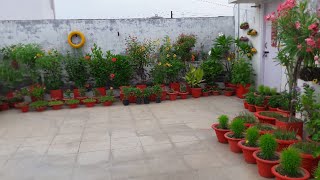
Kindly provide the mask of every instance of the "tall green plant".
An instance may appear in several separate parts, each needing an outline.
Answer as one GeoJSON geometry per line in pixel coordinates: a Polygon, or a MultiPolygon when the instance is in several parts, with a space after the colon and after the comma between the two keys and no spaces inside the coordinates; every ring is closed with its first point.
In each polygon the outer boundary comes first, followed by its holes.
{"type": "Polygon", "coordinates": [[[232,69],[231,82],[234,84],[240,84],[244,85],[249,84],[253,82],[253,71],[254,71],[252,67],[251,63],[243,59],[238,59],[240,60],[235,61],[232,67],[232,69]]]}
{"type": "Polygon", "coordinates": [[[212,83],[216,80],[217,76],[221,74],[223,71],[223,65],[218,60],[210,58],[210,59],[205,60],[201,65],[201,67],[204,71],[204,78],[208,83],[212,83]]]}
{"type": "Polygon", "coordinates": [[[185,78],[187,83],[193,88],[198,87],[200,87],[200,84],[203,80],[204,73],[203,69],[199,68],[195,68],[195,67],[191,65],[189,71],[187,73],[185,78]]]}
{"type": "Polygon", "coordinates": [[[230,129],[233,133],[233,137],[236,138],[243,138],[244,136],[245,127],[244,122],[240,119],[236,119],[232,121],[230,125],[230,129]]]}
{"type": "Polygon", "coordinates": [[[299,177],[301,172],[300,171],[301,162],[302,162],[299,151],[297,149],[290,147],[289,148],[284,150],[281,154],[280,160],[280,164],[277,170],[280,174],[290,177],[299,177]]]}
{"type": "Polygon", "coordinates": [[[94,44],[94,47],[90,50],[92,50],[91,55],[91,59],[89,63],[90,70],[90,74],[92,75],[95,81],[95,86],[98,87],[105,87],[110,75],[110,70],[109,72],[107,61],[105,58],[101,48],[94,44]]]}
{"type": "Polygon", "coordinates": [[[272,160],[276,155],[275,152],[277,147],[277,143],[276,140],[273,135],[269,134],[265,134],[259,138],[259,146],[261,149],[261,153],[258,155],[260,155],[262,159],[268,160],[272,160]]]}
{"type": "Polygon", "coordinates": [[[76,87],[78,88],[85,87],[85,85],[89,77],[89,62],[82,57],[70,56],[72,55],[68,54],[65,59],[65,68],[67,72],[69,80],[74,82],[76,87]]]}

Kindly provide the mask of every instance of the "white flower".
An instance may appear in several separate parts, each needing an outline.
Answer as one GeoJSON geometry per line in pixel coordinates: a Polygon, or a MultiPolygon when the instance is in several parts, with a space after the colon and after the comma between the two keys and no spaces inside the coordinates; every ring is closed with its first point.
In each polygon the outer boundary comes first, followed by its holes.
{"type": "Polygon", "coordinates": [[[209,57],[211,54],[211,49],[208,53],[209,57]]]}
{"type": "Polygon", "coordinates": [[[318,65],[320,64],[320,62],[319,61],[315,61],[315,64],[318,65]]]}
{"type": "Polygon", "coordinates": [[[220,37],[224,35],[221,31],[220,33],[218,33],[219,38],[220,37]]]}

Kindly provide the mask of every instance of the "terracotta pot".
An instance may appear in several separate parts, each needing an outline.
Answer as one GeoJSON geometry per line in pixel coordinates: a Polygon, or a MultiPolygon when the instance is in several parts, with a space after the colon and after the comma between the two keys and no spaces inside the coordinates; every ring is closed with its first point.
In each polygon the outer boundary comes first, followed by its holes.
{"type": "Polygon", "coordinates": [[[277,143],[278,143],[277,150],[278,152],[282,152],[283,150],[287,148],[291,145],[298,142],[299,141],[301,141],[301,137],[299,136],[297,136],[297,140],[284,140],[276,139],[277,143]]]}
{"type": "Polygon", "coordinates": [[[218,141],[218,142],[226,144],[228,143],[228,141],[225,137],[224,135],[229,132],[230,132],[230,130],[220,129],[219,129],[216,127],[220,124],[216,123],[211,126],[214,131],[215,131],[218,141]]]}
{"type": "Polygon", "coordinates": [[[24,113],[29,111],[29,106],[22,106],[21,108],[20,106],[21,112],[23,112],[24,113]]]}
{"type": "Polygon", "coordinates": [[[200,88],[191,88],[192,96],[192,97],[197,98],[201,97],[202,91],[202,89],[200,88]]]}
{"type": "Polygon", "coordinates": [[[243,104],[245,109],[248,109],[248,104],[244,99],[243,104]]]}
{"type": "Polygon", "coordinates": [[[153,93],[150,97],[150,101],[156,101],[156,97],[158,97],[154,94],[153,93]]]}
{"type": "Polygon", "coordinates": [[[70,104],[68,105],[70,109],[73,109],[78,107],[78,104],[70,104]]]}
{"type": "Polygon", "coordinates": [[[38,112],[42,112],[46,110],[48,108],[46,107],[41,107],[34,109],[38,112]]]}
{"type": "Polygon", "coordinates": [[[256,112],[258,112],[265,111],[265,107],[264,106],[260,107],[262,106],[255,106],[256,112]]]}
{"type": "Polygon", "coordinates": [[[103,106],[110,106],[114,103],[111,101],[107,101],[103,103],[103,106]]]}
{"type": "Polygon", "coordinates": [[[168,92],[167,94],[169,95],[169,99],[172,101],[175,101],[177,98],[178,93],[176,92],[172,93],[168,92]]]}
{"type": "Polygon", "coordinates": [[[89,107],[94,107],[96,103],[97,102],[88,102],[84,103],[86,107],[91,108],[89,107]]]}
{"type": "MultiPolygon", "coordinates": [[[[261,151],[260,150],[253,152],[253,157],[256,159],[259,175],[266,178],[273,178],[274,176],[274,175],[271,170],[273,166],[279,164],[280,160],[277,160],[273,161],[261,159],[258,155],[261,151]]],[[[279,158],[279,154],[277,154],[278,156],[279,158]]]]}
{"type": "Polygon", "coordinates": [[[220,92],[218,91],[212,91],[212,94],[215,96],[219,96],[220,94],[220,92]]]}
{"type": "Polygon", "coordinates": [[[11,91],[6,94],[6,98],[10,99],[14,97],[14,95],[13,91],[11,91]]]}
{"type": "Polygon", "coordinates": [[[225,86],[228,87],[232,88],[237,89],[237,85],[235,84],[229,83],[225,83],[225,86]]]}
{"type": "Polygon", "coordinates": [[[260,123],[271,124],[271,125],[275,125],[275,123],[276,119],[272,117],[270,117],[264,116],[259,113],[264,112],[266,111],[259,111],[261,112],[256,112],[254,115],[258,118],[260,123]]]}
{"type": "Polygon", "coordinates": [[[143,90],[148,87],[146,86],[148,85],[142,84],[138,85],[136,85],[136,88],[138,88],[142,90],[143,90]]]}
{"type": "Polygon", "coordinates": [[[209,92],[202,92],[202,96],[206,97],[209,96],[209,92]]]}
{"type": "Polygon", "coordinates": [[[0,110],[9,110],[9,104],[7,103],[2,103],[4,104],[0,105],[0,110]]]}
{"type": "Polygon", "coordinates": [[[80,89],[73,89],[73,94],[74,98],[77,98],[81,96],[79,90],[80,89]]]}
{"type": "Polygon", "coordinates": [[[167,99],[167,92],[165,91],[162,92],[161,100],[164,101],[167,99]]]}
{"type": "Polygon", "coordinates": [[[313,155],[309,154],[300,153],[300,154],[302,161],[301,167],[305,169],[312,174],[313,174],[314,170],[317,168],[320,158],[320,157],[313,157],[313,155]]]}
{"type": "Polygon", "coordinates": [[[224,136],[228,141],[230,150],[235,153],[241,153],[242,151],[240,147],[238,146],[238,142],[244,139],[242,137],[241,139],[233,138],[232,138],[228,136],[233,134],[233,132],[227,132],[224,136]]]}
{"type": "Polygon", "coordinates": [[[281,129],[289,130],[297,132],[297,136],[298,135],[301,137],[303,137],[303,124],[302,120],[301,122],[285,122],[279,121],[277,118],[275,122],[276,127],[280,128],[281,129]]]}
{"type": "Polygon", "coordinates": [[[246,140],[241,140],[243,141],[239,141],[238,144],[238,145],[242,150],[245,161],[250,164],[256,164],[256,160],[253,156],[253,152],[258,151],[256,150],[260,150],[260,148],[258,147],[249,147],[244,145],[245,141],[246,140]]]}
{"type": "Polygon", "coordinates": [[[54,110],[58,110],[62,109],[62,106],[64,105],[53,105],[52,108],[54,110]]]}
{"type": "Polygon", "coordinates": [[[255,105],[248,104],[248,110],[251,112],[256,112],[255,105]]]}
{"type": "Polygon", "coordinates": [[[282,108],[277,108],[277,111],[287,115],[288,117],[290,115],[290,111],[284,110],[280,109],[282,108]]]}
{"type": "Polygon", "coordinates": [[[129,99],[128,99],[130,103],[135,103],[136,101],[136,97],[131,95],[130,97],[129,95],[129,99]]]}
{"type": "Polygon", "coordinates": [[[174,90],[175,91],[179,91],[180,89],[180,83],[176,82],[173,82],[169,84],[169,88],[174,90]]]}
{"type": "Polygon", "coordinates": [[[249,89],[251,85],[249,84],[248,84],[244,86],[241,84],[240,83],[237,87],[236,92],[236,96],[239,98],[243,99],[245,94],[247,94],[249,91],[249,89]]]}
{"type": "Polygon", "coordinates": [[[276,178],[276,180],[308,180],[310,178],[310,174],[306,169],[302,168],[299,169],[302,171],[303,171],[303,177],[295,178],[282,175],[276,171],[276,170],[279,165],[276,165],[272,167],[272,172],[273,174],[276,178]]]}
{"type": "Polygon", "coordinates": [[[277,112],[277,108],[273,108],[269,106],[269,108],[268,106],[269,111],[277,112]]]}
{"type": "Polygon", "coordinates": [[[179,92],[179,95],[181,99],[187,99],[189,92],[186,92],[182,93],[184,92],[179,92]]]}
{"type": "Polygon", "coordinates": [[[60,89],[56,90],[50,90],[50,93],[51,99],[62,100],[63,98],[63,91],[60,89]]]}
{"type": "Polygon", "coordinates": [[[105,87],[100,87],[95,89],[100,93],[101,96],[105,96],[106,95],[106,91],[105,87]]]}

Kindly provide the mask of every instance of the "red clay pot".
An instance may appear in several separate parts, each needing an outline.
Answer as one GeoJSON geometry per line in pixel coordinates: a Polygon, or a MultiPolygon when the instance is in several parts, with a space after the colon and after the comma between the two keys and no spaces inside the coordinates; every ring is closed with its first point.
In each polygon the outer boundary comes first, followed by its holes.
{"type": "Polygon", "coordinates": [[[202,89],[200,88],[192,88],[191,87],[192,97],[197,98],[199,98],[200,97],[202,93],[202,89]]]}
{"type": "Polygon", "coordinates": [[[306,139],[308,142],[312,142],[320,145],[320,142],[314,141],[312,140],[311,136],[307,136],[306,139]]]}
{"type": "Polygon", "coordinates": [[[244,145],[245,141],[246,140],[241,140],[243,141],[239,141],[238,144],[238,145],[242,150],[245,161],[250,164],[256,164],[256,160],[253,156],[253,152],[258,151],[256,150],[260,150],[260,148],[258,147],[249,147],[244,145]]]}
{"type": "Polygon", "coordinates": [[[20,106],[21,112],[23,112],[24,113],[29,111],[29,106],[22,106],[21,108],[20,106]]]}
{"type": "Polygon", "coordinates": [[[7,103],[2,103],[4,104],[0,105],[0,110],[8,110],[9,108],[9,104],[7,103]]]}
{"type": "Polygon", "coordinates": [[[269,111],[277,112],[277,108],[273,108],[269,106],[269,108],[268,106],[269,111]]]}
{"type": "Polygon", "coordinates": [[[173,82],[169,84],[169,88],[174,90],[175,91],[179,91],[180,89],[180,83],[176,82],[173,82]]]}
{"type": "Polygon", "coordinates": [[[276,180],[308,180],[310,178],[310,174],[306,169],[302,168],[300,168],[304,175],[303,177],[295,178],[293,178],[279,174],[276,170],[276,168],[280,165],[277,165],[273,166],[271,170],[273,174],[276,178],[276,180]]]}
{"type": "MultiPolygon", "coordinates": [[[[271,170],[273,166],[277,165],[278,163],[279,165],[280,160],[273,161],[261,159],[261,158],[256,155],[261,152],[260,151],[260,150],[253,152],[253,157],[256,159],[259,175],[266,178],[273,178],[274,176],[274,175],[271,170]]],[[[277,154],[278,156],[280,155],[278,154],[277,154]]]]}
{"type": "Polygon", "coordinates": [[[131,95],[131,97],[130,95],[128,101],[129,99],[129,103],[135,103],[136,101],[136,97],[131,95]]]}
{"type": "Polygon", "coordinates": [[[264,106],[260,107],[261,106],[255,106],[256,112],[259,112],[267,110],[266,109],[264,106]]]}
{"type": "Polygon", "coordinates": [[[237,85],[235,84],[229,83],[225,83],[225,86],[228,87],[232,88],[237,89],[237,85]]]}
{"type": "Polygon", "coordinates": [[[186,92],[182,93],[184,92],[179,92],[179,95],[181,99],[187,99],[189,92],[186,92]]]}
{"type": "Polygon", "coordinates": [[[6,94],[6,98],[10,99],[14,97],[14,95],[13,91],[11,91],[6,94]]]}
{"type": "Polygon", "coordinates": [[[209,96],[209,92],[202,92],[202,96],[206,97],[209,96]]]}
{"type": "Polygon", "coordinates": [[[228,141],[230,150],[235,153],[241,153],[242,151],[242,149],[238,146],[238,142],[244,139],[242,138],[243,139],[238,139],[229,137],[229,135],[233,134],[233,132],[227,132],[224,136],[228,141]]]}
{"type": "Polygon", "coordinates": [[[219,129],[216,127],[220,124],[217,123],[215,123],[211,126],[212,128],[215,132],[218,140],[218,142],[226,144],[228,143],[228,141],[225,137],[224,135],[229,132],[230,132],[230,130],[220,129],[219,129]]]}
{"type": "Polygon", "coordinates": [[[46,107],[41,107],[34,109],[38,112],[42,112],[46,110],[48,108],[46,107]]]}
{"type": "Polygon", "coordinates": [[[162,92],[161,100],[164,101],[167,99],[167,92],[165,91],[162,92]]]}
{"type": "Polygon", "coordinates": [[[91,108],[89,107],[94,107],[96,103],[94,102],[86,102],[88,103],[84,103],[86,107],[91,108]]]}
{"type": "Polygon", "coordinates": [[[251,112],[256,112],[255,105],[248,104],[248,110],[251,112]]]}
{"type": "Polygon", "coordinates": [[[158,97],[154,94],[152,94],[149,99],[151,100],[149,101],[156,101],[156,97],[158,97]]]}
{"type": "Polygon", "coordinates": [[[143,84],[139,84],[141,85],[136,85],[136,88],[140,88],[138,89],[143,90],[147,88],[147,85],[143,84]]]}
{"type": "Polygon", "coordinates": [[[106,95],[106,91],[105,87],[100,87],[95,89],[100,93],[101,96],[105,96],[106,95]]]}
{"type": "Polygon", "coordinates": [[[114,103],[111,101],[107,101],[103,103],[103,106],[110,106],[114,103]]]}
{"type": "Polygon", "coordinates": [[[51,99],[62,100],[63,98],[63,91],[60,89],[56,90],[50,90],[50,93],[51,99]]]}
{"type": "Polygon", "coordinates": [[[73,94],[74,98],[76,98],[80,97],[80,94],[79,89],[73,89],[73,94]]]}
{"type": "Polygon", "coordinates": [[[62,109],[62,106],[64,105],[53,105],[52,108],[54,110],[58,110],[62,109]]]}
{"type": "Polygon", "coordinates": [[[78,104],[70,104],[68,105],[70,109],[73,109],[78,107],[78,104]]]}
{"type": "Polygon", "coordinates": [[[303,124],[302,120],[301,122],[284,122],[280,121],[277,119],[276,118],[275,125],[275,126],[281,129],[284,129],[293,131],[297,132],[297,136],[298,135],[301,137],[303,137],[303,124]]]}
{"type": "Polygon", "coordinates": [[[288,116],[290,116],[290,111],[279,109],[281,108],[277,108],[277,111],[287,115],[288,116]]]}
{"type": "Polygon", "coordinates": [[[271,117],[264,116],[259,113],[263,112],[265,111],[259,111],[261,112],[256,112],[254,115],[258,118],[260,123],[271,124],[271,125],[275,125],[275,123],[276,119],[271,117]]]}
{"type": "Polygon", "coordinates": [[[218,91],[212,91],[212,94],[215,96],[219,96],[220,94],[220,92],[218,91]]]}
{"type": "Polygon", "coordinates": [[[278,143],[277,150],[278,152],[282,152],[283,150],[287,148],[291,145],[295,143],[296,143],[301,140],[301,137],[299,136],[297,136],[297,140],[284,140],[276,139],[277,143],[278,143]]]}
{"type": "Polygon", "coordinates": [[[320,158],[320,157],[313,157],[313,155],[309,154],[300,153],[301,159],[302,157],[302,162],[301,167],[305,169],[312,174],[313,174],[314,170],[317,168],[320,158]]]}
{"type": "Polygon", "coordinates": [[[243,104],[245,109],[248,109],[248,104],[244,99],[243,104]]]}
{"type": "Polygon", "coordinates": [[[244,86],[241,84],[240,83],[237,87],[236,92],[236,96],[239,98],[243,99],[245,94],[247,94],[249,91],[249,89],[251,85],[249,84],[248,84],[244,86]]]}
{"type": "Polygon", "coordinates": [[[169,96],[169,98],[171,101],[175,101],[177,98],[178,93],[176,92],[172,93],[168,92],[167,93],[169,96]]]}

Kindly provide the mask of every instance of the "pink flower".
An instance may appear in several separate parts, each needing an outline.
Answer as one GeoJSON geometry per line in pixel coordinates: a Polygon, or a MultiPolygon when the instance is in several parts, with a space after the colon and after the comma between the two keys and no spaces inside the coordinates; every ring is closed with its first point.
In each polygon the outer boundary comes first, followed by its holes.
{"type": "Polygon", "coordinates": [[[302,49],[302,45],[300,44],[298,44],[297,47],[300,51],[302,49]]]}
{"type": "Polygon", "coordinates": [[[306,49],[306,52],[313,52],[313,49],[309,47],[306,49]]]}
{"type": "Polygon", "coordinates": [[[305,40],[308,46],[315,47],[316,45],[316,43],[313,38],[309,38],[305,39],[305,40]]]}
{"type": "Polygon", "coordinates": [[[320,62],[319,61],[315,61],[315,64],[318,65],[320,64],[320,62]]]}
{"type": "Polygon", "coordinates": [[[296,29],[300,29],[301,27],[301,25],[299,21],[298,20],[295,24],[296,29]]]}
{"type": "Polygon", "coordinates": [[[112,62],[116,62],[117,60],[117,58],[112,58],[112,62]]]}
{"type": "Polygon", "coordinates": [[[276,16],[275,12],[272,12],[272,13],[265,16],[265,20],[268,21],[275,21],[276,20],[276,16]]]}
{"type": "Polygon", "coordinates": [[[307,28],[312,31],[318,32],[319,28],[318,30],[319,24],[318,23],[314,23],[312,24],[307,28]]]}
{"type": "Polygon", "coordinates": [[[110,78],[113,79],[114,79],[115,75],[116,74],[110,74],[110,78]]]}
{"type": "Polygon", "coordinates": [[[315,55],[317,56],[314,56],[314,60],[317,61],[319,60],[319,56],[315,55]]]}

